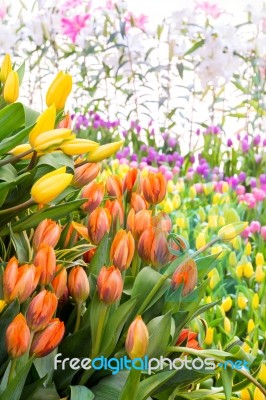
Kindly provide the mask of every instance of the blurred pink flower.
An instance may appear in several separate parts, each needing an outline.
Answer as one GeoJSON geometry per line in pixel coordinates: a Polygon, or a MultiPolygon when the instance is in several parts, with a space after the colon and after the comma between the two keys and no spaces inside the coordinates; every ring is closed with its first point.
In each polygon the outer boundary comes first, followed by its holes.
{"type": "Polygon", "coordinates": [[[125,19],[126,23],[126,27],[127,31],[131,26],[138,28],[142,30],[145,30],[145,26],[148,21],[148,16],[141,14],[139,16],[135,16],[130,12],[126,15],[125,19]]]}
{"type": "Polygon", "coordinates": [[[207,1],[202,1],[204,2],[197,3],[195,8],[204,12],[208,15],[211,16],[216,19],[217,18],[224,12],[215,4],[213,4],[207,1]]]}
{"type": "Polygon", "coordinates": [[[71,18],[62,18],[61,21],[62,28],[62,32],[71,39],[74,44],[76,40],[76,38],[79,33],[86,25],[86,21],[90,18],[90,14],[86,14],[84,15],[77,15],[71,18]]]}
{"type": "Polygon", "coordinates": [[[3,6],[1,6],[0,9],[0,19],[3,19],[5,17],[6,13],[6,8],[3,6]]]}
{"type": "Polygon", "coordinates": [[[261,229],[261,235],[265,242],[266,240],[266,226],[262,226],[261,229]]]}
{"type": "Polygon", "coordinates": [[[61,8],[65,10],[68,9],[72,9],[82,4],[82,0],[66,0],[63,4],[61,8]]]}
{"type": "Polygon", "coordinates": [[[261,226],[260,222],[259,221],[255,221],[255,220],[251,222],[250,225],[250,232],[253,233],[260,232],[261,226]]]}

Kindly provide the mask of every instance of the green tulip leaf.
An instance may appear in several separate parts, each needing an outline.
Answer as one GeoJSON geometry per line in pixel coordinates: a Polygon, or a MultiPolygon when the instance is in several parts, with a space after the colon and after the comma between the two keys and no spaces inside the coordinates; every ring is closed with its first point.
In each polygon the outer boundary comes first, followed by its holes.
{"type": "Polygon", "coordinates": [[[25,115],[23,105],[20,103],[15,103],[8,105],[0,110],[0,140],[2,140],[6,138],[23,125],[25,120],[25,115]]]}
{"type": "Polygon", "coordinates": [[[96,397],[95,396],[92,391],[87,388],[87,387],[79,385],[75,386],[70,386],[71,394],[70,400],[92,400],[96,397]]]}

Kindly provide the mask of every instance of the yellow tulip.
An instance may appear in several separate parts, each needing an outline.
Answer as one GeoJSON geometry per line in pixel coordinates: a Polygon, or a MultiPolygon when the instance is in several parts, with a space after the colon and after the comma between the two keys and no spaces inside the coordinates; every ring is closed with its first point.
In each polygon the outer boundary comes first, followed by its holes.
{"type": "Polygon", "coordinates": [[[60,144],[60,148],[63,152],[64,153],[68,155],[76,155],[90,152],[97,148],[99,144],[93,141],[85,139],[77,138],[70,141],[66,142],[64,142],[61,146],[60,144]]]}
{"type": "Polygon", "coordinates": [[[173,181],[171,180],[169,180],[168,183],[168,188],[167,186],[168,193],[172,193],[174,190],[175,186],[173,181]]]}
{"type": "Polygon", "coordinates": [[[212,204],[214,205],[219,204],[222,196],[220,193],[215,193],[213,196],[212,200],[212,204]]]}
{"type": "Polygon", "coordinates": [[[176,193],[173,199],[173,206],[176,211],[181,205],[181,199],[179,195],[177,194],[176,193]]]}
{"type": "Polygon", "coordinates": [[[225,193],[229,191],[229,186],[228,182],[223,182],[222,186],[222,190],[224,194],[225,193]]]}
{"type": "Polygon", "coordinates": [[[189,196],[192,200],[196,197],[197,193],[195,187],[193,186],[191,186],[189,190],[189,196]]]}
{"type": "Polygon", "coordinates": [[[237,223],[232,223],[227,225],[223,227],[219,230],[218,235],[219,236],[221,240],[228,241],[232,240],[233,238],[237,236],[247,227],[248,223],[246,222],[235,222],[237,223]]]}
{"type": "Polygon", "coordinates": [[[264,265],[265,261],[264,262],[264,257],[262,253],[257,253],[256,256],[256,260],[255,258],[256,262],[256,266],[263,265],[264,265]]]}
{"type": "MultiPolygon", "coordinates": [[[[215,286],[219,283],[220,279],[219,273],[217,269],[215,267],[211,272],[210,282],[209,285],[211,290],[213,290],[215,286]]],[[[209,273],[208,276],[210,276],[209,273]]]]}
{"type": "Polygon", "coordinates": [[[240,249],[242,245],[242,241],[240,236],[236,236],[231,242],[233,246],[234,249],[236,250],[240,250],[240,249]]]}
{"type": "Polygon", "coordinates": [[[237,303],[239,308],[243,310],[247,307],[248,299],[242,294],[244,293],[239,293],[239,294],[237,298],[237,303]]]}
{"type": "Polygon", "coordinates": [[[73,178],[72,174],[66,173],[66,167],[62,167],[58,169],[46,174],[36,181],[33,185],[31,191],[31,196],[33,200],[37,203],[46,204],[50,202],[60,195],[69,185],[73,178]]]}
{"type": "Polygon", "coordinates": [[[250,256],[252,249],[251,244],[252,243],[248,242],[245,247],[244,252],[244,253],[246,256],[250,256]]]}
{"type": "Polygon", "coordinates": [[[67,98],[69,95],[72,89],[72,77],[68,74],[66,74],[62,71],[60,71],[55,78],[51,84],[47,92],[46,97],[46,103],[48,107],[52,105],[53,103],[55,106],[56,110],[61,110],[64,108],[67,98]]]}
{"type": "Polygon", "coordinates": [[[218,219],[218,226],[221,227],[225,225],[226,223],[225,222],[225,218],[223,216],[219,216],[218,219]]]}
{"type": "Polygon", "coordinates": [[[214,329],[215,328],[208,327],[206,333],[205,340],[204,338],[204,343],[209,346],[213,343],[214,329]]]}
{"type": "Polygon", "coordinates": [[[266,385],[266,364],[264,363],[262,364],[261,365],[260,371],[258,377],[258,379],[264,384],[262,385],[266,385]]]}
{"type": "Polygon", "coordinates": [[[244,274],[244,265],[242,264],[238,264],[236,267],[236,273],[237,277],[241,278],[244,274]]]}
{"type": "Polygon", "coordinates": [[[246,278],[250,278],[253,274],[254,272],[252,264],[249,262],[248,262],[244,265],[243,269],[243,273],[246,278]]]}
{"type": "Polygon", "coordinates": [[[0,314],[2,312],[5,307],[7,303],[3,300],[0,300],[0,314]]]}
{"type": "Polygon", "coordinates": [[[232,298],[229,296],[222,302],[221,307],[225,312],[231,311],[230,310],[232,306],[232,298]]]}
{"type": "Polygon", "coordinates": [[[75,135],[73,135],[70,129],[64,128],[59,128],[61,129],[56,129],[45,132],[39,134],[32,143],[31,142],[33,148],[37,151],[44,151],[48,150],[50,151],[59,147],[63,142],[68,141],[75,139],[75,135]]]}
{"type": "Polygon", "coordinates": [[[231,253],[230,251],[229,258],[229,265],[233,267],[235,267],[237,263],[237,259],[236,254],[233,250],[231,253]]]}
{"type": "Polygon", "coordinates": [[[251,400],[250,394],[248,389],[243,389],[242,391],[241,389],[240,395],[240,399],[243,400],[251,400]]]}
{"type": "Polygon", "coordinates": [[[111,156],[119,150],[123,143],[123,141],[118,141],[120,142],[115,142],[106,144],[98,147],[87,155],[87,161],[92,162],[98,162],[110,157],[111,156]]]}
{"type": "Polygon", "coordinates": [[[180,217],[179,215],[176,219],[176,226],[182,229],[185,229],[187,226],[187,222],[185,217],[180,215],[180,217]]]}
{"type": "Polygon", "coordinates": [[[162,204],[162,210],[167,213],[170,213],[174,211],[174,209],[173,202],[168,198],[164,200],[162,204]]]}
{"type": "Polygon", "coordinates": [[[231,331],[231,323],[229,319],[230,318],[225,317],[224,320],[224,330],[228,333],[232,332],[231,331]]]}
{"type": "Polygon", "coordinates": [[[198,250],[206,245],[206,243],[205,234],[202,232],[200,232],[197,237],[196,240],[196,249],[198,250]]]}
{"type": "Polygon", "coordinates": [[[213,246],[211,249],[211,254],[214,255],[220,253],[218,257],[217,258],[219,259],[223,258],[224,254],[223,249],[220,245],[216,245],[217,246],[213,246]]]}
{"type": "Polygon", "coordinates": [[[18,73],[15,71],[11,71],[8,75],[4,86],[3,97],[4,95],[4,100],[8,103],[13,103],[18,99],[19,95],[19,80],[18,73]]]}
{"type": "Polygon", "coordinates": [[[201,221],[204,222],[206,219],[206,213],[203,207],[200,206],[198,210],[198,214],[199,216],[201,221]]]}
{"type": "Polygon", "coordinates": [[[205,195],[208,195],[212,193],[213,189],[213,184],[212,182],[208,182],[208,183],[203,184],[203,190],[205,195]]]}
{"type": "Polygon", "coordinates": [[[218,224],[218,216],[216,215],[209,215],[208,218],[208,227],[213,228],[217,228],[218,224]]]}
{"type": "Polygon", "coordinates": [[[255,324],[253,319],[249,319],[247,328],[247,332],[250,334],[254,329],[255,328],[255,324]]]}
{"type": "Polygon", "coordinates": [[[5,83],[7,78],[9,74],[12,70],[12,64],[11,59],[9,54],[6,54],[2,63],[1,68],[0,75],[0,79],[2,83],[5,83]]]}
{"type": "Polygon", "coordinates": [[[253,400],[265,400],[265,397],[263,393],[262,393],[258,387],[256,387],[254,391],[253,400]]]}
{"type": "Polygon", "coordinates": [[[265,274],[264,269],[262,265],[258,265],[256,268],[255,273],[255,278],[256,282],[261,283],[265,280],[265,274]]]}
{"type": "Polygon", "coordinates": [[[37,119],[36,124],[29,134],[29,141],[33,148],[36,140],[39,135],[45,132],[53,130],[55,125],[56,115],[56,110],[54,105],[52,105],[43,112],[37,119]]]}
{"type": "MultiPolygon", "coordinates": [[[[10,149],[9,154],[13,154],[11,155],[15,156],[19,155],[33,148],[31,146],[29,143],[25,143],[17,146],[11,150],[10,149]]],[[[32,154],[29,154],[25,156],[21,158],[23,159],[30,159],[32,158],[32,154]]]]}

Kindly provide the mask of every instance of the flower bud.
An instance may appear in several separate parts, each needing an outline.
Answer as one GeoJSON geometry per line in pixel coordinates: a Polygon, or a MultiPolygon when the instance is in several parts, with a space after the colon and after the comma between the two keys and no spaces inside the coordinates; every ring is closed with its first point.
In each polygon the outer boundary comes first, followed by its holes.
{"type": "Polygon", "coordinates": [[[196,249],[198,250],[206,245],[205,233],[204,232],[200,232],[197,237],[196,240],[196,249]]]}
{"type": "Polygon", "coordinates": [[[111,221],[111,216],[109,210],[106,208],[96,208],[90,215],[88,221],[88,233],[90,242],[95,245],[98,245],[106,233],[109,233],[110,229],[111,221]]]}
{"type": "Polygon", "coordinates": [[[248,334],[249,334],[254,330],[255,326],[254,320],[253,319],[249,319],[247,329],[248,334]]]}
{"type": "Polygon", "coordinates": [[[18,74],[16,71],[12,71],[8,74],[4,87],[3,96],[5,101],[8,103],[13,103],[18,99],[19,95],[19,79],[18,74]]]}
{"type": "Polygon", "coordinates": [[[30,354],[33,354],[37,357],[43,357],[47,355],[53,351],[59,344],[63,338],[65,330],[64,323],[57,318],[52,319],[45,329],[39,332],[35,333],[30,349],[30,354]]]}
{"type": "Polygon", "coordinates": [[[52,286],[56,295],[57,299],[59,299],[64,295],[66,287],[67,287],[67,273],[66,268],[59,264],[56,268],[56,274],[54,278],[51,283],[52,286]]]}
{"type": "Polygon", "coordinates": [[[123,281],[120,270],[112,266],[108,268],[103,266],[100,271],[98,276],[97,283],[98,291],[100,300],[107,304],[107,305],[112,304],[118,301],[121,297],[123,289],[123,281]]]}
{"type": "Polygon", "coordinates": [[[14,319],[8,327],[6,331],[6,343],[8,355],[12,358],[16,358],[21,356],[27,352],[29,348],[30,342],[30,330],[27,324],[24,316],[20,312],[14,319]]]}
{"type": "Polygon", "coordinates": [[[242,391],[241,389],[240,395],[240,399],[243,400],[251,400],[250,394],[248,389],[243,389],[242,391]]]}
{"type": "Polygon", "coordinates": [[[121,226],[123,225],[124,217],[124,212],[121,200],[115,199],[117,200],[110,201],[112,200],[107,200],[105,204],[105,208],[108,209],[111,216],[113,225],[116,227],[117,225],[121,226]]]}
{"type": "Polygon", "coordinates": [[[177,340],[176,345],[177,346],[181,345],[186,347],[198,350],[201,350],[201,348],[197,340],[197,333],[189,330],[190,329],[185,328],[184,330],[183,328],[177,340]]]}
{"type": "Polygon", "coordinates": [[[43,133],[38,134],[35,139],[30,142],[31,146],[38,152],[46,152],[44,151],[50,152],[53,150],[57,149],[62,143],[67,142],[74,140],[75,136],[76,135],[73,135],[70,129],[61,128],[59,129],[55,129],[43,132],[43,133]]]}
{"type": "Polygon", "coordinates": [[[229,241],[233,239],[241,233],[248,225],[248,223],[246,222],[235,222],[237,223],[232,223],[227,225],[223,227],[219,230],[218,235],[220,239],[225,241],[229,241]]]}
{"type": "Polygon", "coordinates": [[[206,333],[205,340],[204,338],[204,343],[209,346],[212,345],[213,342],[214,328],[208,327],[206,333]]]}
{"type": "Polygon", "coordinates": [[[71,224],[72,227],[77,231],[78,235],[85,239],[87,241],[89,241],[88,230],[86,226],[82,224],[72,221],[71,224]]]}
{"type": "Polygon", "coordinates": [[[256,266],[260,266],[259,265],[263,266],[265,262],[264,259],[264,257],[262,253],[257,253],[256,256],[256,266]]]}
{"type": "Polygon", "coordinates": [[[0,314],[1,314],[7,304],[4,300],[0,300],[0,314]]]}
{"type": "Polygon", "coordinates": [[[89,295],[90,291],[90,289],[88,277],[85,271],[82,267],[78,266],[74,266],[71,270],[69,274],[68,281],[68,286],[69,292],[76,304],[82,303],[86,301],[89,295]]]}
{"type": "Polygon", "coordinates": [[[77,155],[87,153],[94,150],[95,149],[99,146],[99,143],[86,139],[79,138],[75,138],[72,140],[63,142],[59,147],[62,152],[67,155],[77,155]]]}
{"type": "Polygon", "coordinates": [[[231,331],[231,323],[229,319],[230,318],[225,317],[224,320],[224,330],[228,333],[232,332],[231,331]]]}
{"type": "Polygon", "coordinates": [[[38,251],[37,252],[34,260],[34,264],[36,267],[40,267],[41,270],[41,274],[39,282],[41,285],[45,285],[49,284],[54,277],[56,270],[56,256],[53,247],[41,244],[38,251]]]}
{"type": "Polygon", "coordinates": [[[130,201],[130,199],[133,189],[137,183],[138,177],[138,169],[134,168],[132,169],[130,169],[125,176],[123,181],[122,188],[123,194],[126,190],[127,194],[127,197],[130,201]]]}
{"type": "Polygon", "coordinates": [[[167,234],[165,231],[151,227],[152,228],[145,229],[141,235],[139,239],[138,246],[138,253],[142,260],[147,263],[157,268],[165,266],[169,261],[171,255],[169,251],[167,239],[167,234]]]}
{"type": "Polygon", "coordinates": [[[243,310],[247,307],[248,299],[242,294],[244,293],[239,293],[237,298],[237,302],[238,306],[241,310],[243,310]]]}
{"type": "Polygon", "coordinates": [[[26,264],[18,268],[18,262],[16,258],[12,257],[9,261],[5,269],[3,276],[3,280],[4,298],[7,303],[12,302],[16,298],[18,299],[19,303],[23,303],[32,293],[35,289],[38,284],[40,276],[41,270],[33,265],[26,264]]]}
{"type": "Polygon", "coordinates": [[[94,180],[97,176],[100,170],[100,165],[96,163],[85,163],[87,164],[75,168],[73,185],[76,187],[80,188],[84,186],[94,180]]]}
{"type": "Polygon", "coordinates": [[[252,308],[256,310],[257,309],[258,309],[260,302],[259,296],[258,293],[254,293],[252,300],[252,308]]]}
{"type": "Polygon", "coordinates": [[[152,217],[152,218],[151,222],[153,227],[160,229],[166,232],[170,233],[172,229],[172,224],[171,219],[168,214],[164,212],[161,212],[156,215],[157,216],[152,217]]]}
{"type": "Polygon", "coordinates": [[[122,182],[119,176],[113,175],[110,176],[109,175],[106,181],[106,191],[109,196],[112,196],[117,198],[118,199],[122,197],[122,182]]]}
{"type": "Polygon", "coordinates": [[[248,242],[245,247],[244,251],[244,255],[249,256],[250,256],[252,249],[251,244],[252,243],[248,242]]]}
{"type": "Polygon", "coordinates": [[[233,267],[235,267],[237,263],[237,259],[236,254],[234,251],[231,251],[229,255],[229,265],[233,267]]]}
{"type": "Polygon", "coordinates": [[[92,261],[95,254],[97,250],[96,246],[95,248],[93,248],[84,253],[83,256],[84,261],[89,264],[92,261]]]}
{"type": "Polygon", "coordinates": [[[225,312],[229,312],[232,306],[232,299],[229,295],[227,298],[226,296],[226,299],[222,302],[221,307],[224,311],[225,312]]]}
{"type": "Polygon", "coordinates": [[[113,264],[117,268],[121,271],[128,269],[132,261],[134,254],[135,248],[135,244],[134,239],[131,233],[124,230],[119,230],[115,236],[112,243],[110,251],[110,259],[113,264]]]}
{"type": "Polygon", "coordinates": [[[98,147],[94,150],[89,153],[87,157],[87,160],[90,162],[98,162],[110,157],[111,156],[119,150],[123,143],[123,141],[118,141],[120,142],[115,142],[106,144],[98,147]]]}
{"type": "Polygon", "coordinates": [[[46,204],[52,201],[58,197],[70,184],[73,178],[71,174],[66,173],[66,167],[63,167],[46,174],[37,180],[33,185],[31,191],[31,195],[33,200],[37,203],[46,204]]]}
{"type": "Polygon", "coordinates": [[[56,110],[61,110],[64,108],[67,98],[69,95],[72,89],[72,77],[68,74],[63,73],[63,71],[60,71],[55,78],[51,84],[47,92],[46,97],[46,103],[48,107],[52,105],[53,103],[55,106],[56,110]]]}
{"type": "Polygon", "coordinates": [[[84,212],[90,213],[96,209],[101,203],[103,199],[104,195],[104,186],[102,183],[92,182],[91,183],[84,187],[81,193],[81,198],[83,199],[87,199],[87,200],[81,207],[84,212]]]}
{"type": "Polygon", "coordinates": [[[261,381],[263,385],[266,385],[266,364],[264,363],[262,363],[261,366],[260,371],[258,375],[258,379],[261,381]]]}
{"type": "Polygon", "coordinates": [[[36,123],[32,130],[30,131],[29,136],[29,142],[32,148],[36,144],[36,140],[40,134],[41,134],[45,132],[53,130],[55,126],[56,114],[55,106],[53,104],[52,106],[48,108],[37,118],[36,123]]]}
{"type": "Polygon", "coordinates": [[[178,286],[183,284],[182,296],[186,296],[187,295],[194,289],[197,284],[198,277],[197,266],[194,260],[193,259],[189,259],[178,266],[174,273],[172,277],[171,283],[173,288],[176,289],[178,286]]]}
{"type": "Polygon", "coordinates": [[[28,325],[32,331],[39,331],[44,329],[48,324],[52,318],[57,308],[58,302],[57,298],[55,294],[45,290],[43,290],[38,294],[36,295],[30,303],[27,311],[26,318],[28,325]]]}
{"type": "Polygon", "coordinates": [[[138,240],[139,238],[146,229],[151,228],[152,224],[152,216],[151,218],[152,212],[149,210],[142,210],[137,213],[132,209],[131,209],[128,215],[127,222],[127,230],[130,230],[135,240],[138,240]]]}
{"type": "Polygon", "coordinates": [[[249,262],[248,262],[244,265],[243,274],[244,276],[249,279],[250,278],[251,278],[254,273],[253,267],[251,263],[249,262]]]}
{"type": "Polygon", "coordinates": [[[265,274],[263,266],[259,265],[256,267],[255,274],[255,278],[256,282],[261,283],[265,280],[265,274]]]}
{"type": "Polygon", "coordinates": [[[140,316],[137,316],[134,320],[129,327],[126,339],[125,346],[127,352],[130,358],[133,360],[136,358],[142,358],[146,354],[148,346],[149,340],[149,333],[147,327],[140,316]]]}
{"type": "Polygon", "coordinates": [[[148,176],[143,179],[142,190],[143,188],[143,195],[146,201],[151,204],[155,205],[160,203],[164,198],[166,194],[167,184],[167,182],[164,176],[161,172],[157,173],[149,173],[148,176]]]}
{"type": "Polygon", "coordinates": [[[254,391],[253,398],[253,400],[265,400],[265,396],[264,395],[257,386],[254,391]]]}
{"type": "Polygon", "coordinates": [[[58,123],[57,128],[64,128],[71,129],[71,117],[69,111],[65,114],[65,115],[63,119],[58,123]]]}
{"type": "Polygon", "coordinates": [[[12,70],[12,65],[11,58],[9,54],[6,54],[2,63],[1,68],[0,75],[0,79],[2,83],[5,83],[9,74],[12,70]]]}
{"type": "Polygon", "coordinates": [[[35,231],[33,236],[33,240],[32,244],[34,249],[37,250],[41,244],[44,244],[50,246],[54,248],[58,242],[60,237],[61,229],[60,225],[50,219],[44,219],[38,226],[35,231]]]}
{"type": "Polygon", "coordinates": [[[137,214],[138,210],[139,211],[147,209],[147,205],[145,200],[144,199],[140,194],[136,193],[132,193],[130,202],[131,208],[133,208],[137,214]]]}

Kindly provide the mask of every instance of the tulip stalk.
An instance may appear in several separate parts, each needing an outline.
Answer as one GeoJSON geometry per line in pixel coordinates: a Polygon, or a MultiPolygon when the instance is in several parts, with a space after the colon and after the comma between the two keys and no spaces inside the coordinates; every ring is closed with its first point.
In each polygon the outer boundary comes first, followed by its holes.
{"type": "Polygon", "coordinates": [[[16,211],[16,212],[22,210],[31,206],[35,204],[35,202],[31,199],[29,199],[29,200],[23,203],[13,207],[6,209],[0,211],[0,216],[2,215],[16,211]]]}
{"type": "Polygon", "coordinates": [[[121,392],[118,400],[136,400],[137,390],[141,375],[141,370],[131,369],[128,376],[124,387],[123,388],[122,392],[121,392]]]}
{"type": "Polygon", "coordinates": [[[16,369],[17,359],[15,358],[11,360],[11,364],[8,378],[8,385],[9,385],[15,376],[15,371],[16,369]]]}
{"type": "Polygon", "coordinates": [[[17,163],[22,158],[34,152],[34,149],[32,148],[28,150],[15,156],[14,156],[7,158],[4,159],[0,161],[0,167],[10,163],[13,164],[17,163]]]}
{"type": "Polygon", "coordinates": [[[81,319],[82,307],[82,303],[80,302],[78,303],[77,304],[77,311],[76,322],[74,330],[73,334],[74,333],[78,332],[80,325],[81,319]]]}

